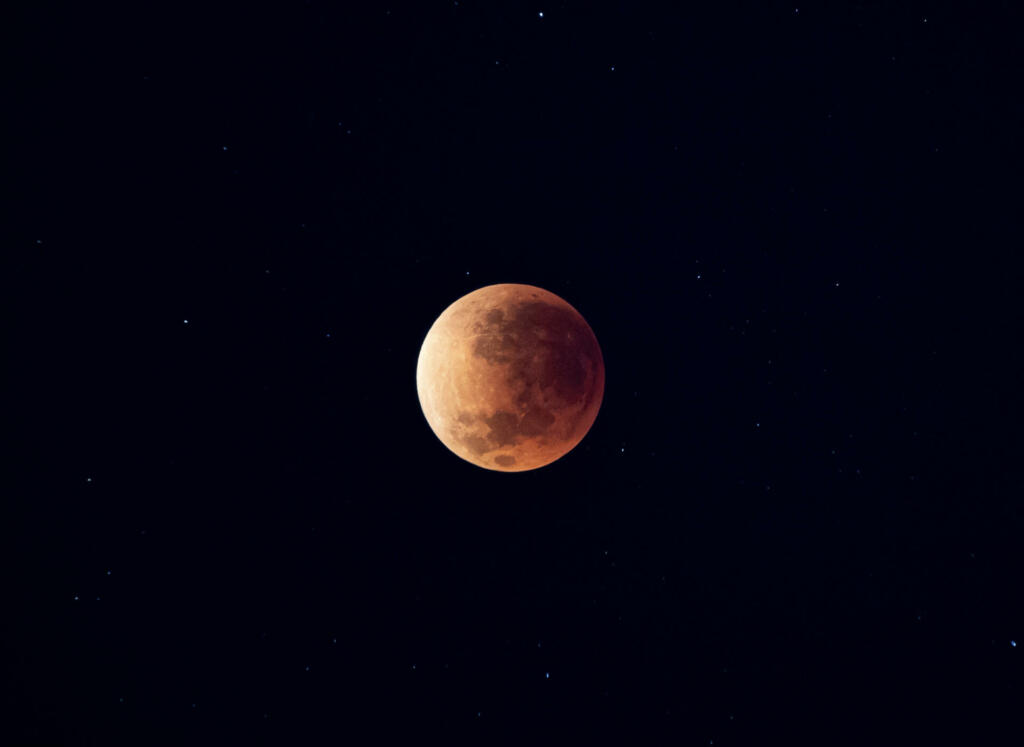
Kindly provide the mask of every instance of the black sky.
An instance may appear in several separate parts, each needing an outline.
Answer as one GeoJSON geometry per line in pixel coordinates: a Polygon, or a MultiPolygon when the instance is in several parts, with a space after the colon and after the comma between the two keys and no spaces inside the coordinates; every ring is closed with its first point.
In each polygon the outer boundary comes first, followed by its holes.
{"type": "Polygon", "coordinates": [[[325,2],[199,6],[145,3],[123,9],[26,3],[6,24],[9,206],[5,226],[11,478],[2,503],[6,549],[0,709],[7,745],[48,745],[547,741],[698,744],[994,742],[1018,732],[1023,673],[1021,428],[1020,19],[1012,4],[924,3],[430,3],[325,2]],[[486,472],[456,458],[434,437],[420,411],[413,378],[419,345],[436,315],[464,293],[498,281],[536,284],[562,296],[584,314],[601,343],[608,379],[602,411],[582,445],[552,466],[519,475],[486,472]]]}

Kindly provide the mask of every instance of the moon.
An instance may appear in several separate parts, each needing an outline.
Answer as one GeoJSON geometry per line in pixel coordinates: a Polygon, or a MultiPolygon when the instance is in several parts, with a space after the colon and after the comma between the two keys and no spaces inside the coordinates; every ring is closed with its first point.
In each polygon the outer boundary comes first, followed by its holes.
{"type": "Polygon", "coordinates": [[[454,301],[434,322],[423,341],[417,363],[416,378],[419,400],[428,424],[444,445],[461,458],[487,470],[518,472],[540,468],[562,458],[582,440],[592,425],[602,402],[605,380],[603,357],[595,335],[581,314],[562,298],[542,288],[521,284],[499,284],[480,288],[454,301]]]}

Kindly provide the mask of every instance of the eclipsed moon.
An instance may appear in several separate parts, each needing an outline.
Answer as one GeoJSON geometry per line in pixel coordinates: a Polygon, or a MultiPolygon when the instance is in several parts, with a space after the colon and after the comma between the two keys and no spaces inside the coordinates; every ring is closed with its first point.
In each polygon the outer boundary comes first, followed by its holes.
{"type": "Polygon", "coordinates": [[[444,445],[461,458],[486,469],[508,472],[528,471],[550,464],[572,450],[584,437],[595,420],[603,398],[605,375],[601,351],[594,333],[580,313],[562,298],[541,288],[522,284],[498,284],[481,288],[456,300],[437,318],[424,339],[418,359],[416,377],[419,400],[428,424],[444,445]]]}

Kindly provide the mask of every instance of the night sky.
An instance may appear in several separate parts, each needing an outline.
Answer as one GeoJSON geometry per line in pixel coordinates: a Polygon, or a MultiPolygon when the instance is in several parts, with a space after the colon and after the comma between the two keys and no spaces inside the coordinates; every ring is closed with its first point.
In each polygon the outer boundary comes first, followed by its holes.
{"type": "Polygon", "coordinates": [[[69,7],[27,2],[5,22],[7,186],[4,251],[7,462],[0,519],[4,555],[0,631],[0,743],[14,745],[298,744],[908,744],[1016,742],[1024,700],[1022,355],[1020,18],[1013,5],[937,2],[709,3],[307,2],[69,7]],[[532,283],[560,295],[582,313],[599,339],[608,375],[602,408],[584,442],[555,464],[511,475],[477,468],[450,453],[427,426],[415,389],[416,355],[430,325],[456,298],[488,284],[532,283]]]}

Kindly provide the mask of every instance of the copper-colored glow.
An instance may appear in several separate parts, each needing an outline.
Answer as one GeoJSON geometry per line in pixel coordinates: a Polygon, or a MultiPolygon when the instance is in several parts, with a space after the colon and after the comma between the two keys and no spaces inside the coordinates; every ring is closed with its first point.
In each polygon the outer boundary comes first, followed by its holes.
{"type": "Polygon", "coordinates": [[[439,316],[426,335],[417,363],[417,389],[423,413],[435,434],[457,456],[486,469],[508,472],[532,470],[557,460],[579,444],[593,423],[602,402],[605,381],[603,359],[597,340],[584,318],[562,298],[535,286],[516,284],[501,284],[483,287],[458,299],[439,316]]]}

